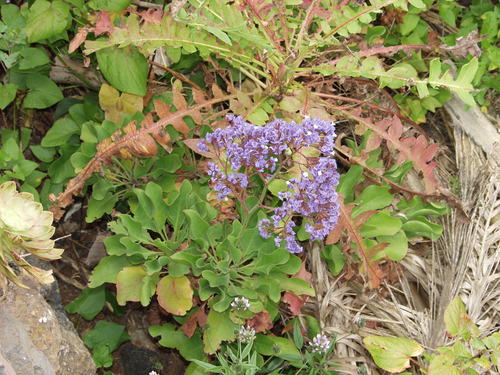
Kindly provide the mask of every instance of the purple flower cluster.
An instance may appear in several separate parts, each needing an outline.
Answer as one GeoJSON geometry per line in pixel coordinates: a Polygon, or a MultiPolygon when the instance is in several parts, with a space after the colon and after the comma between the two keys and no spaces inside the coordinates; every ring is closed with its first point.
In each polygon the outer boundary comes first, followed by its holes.
{"type": "Polygon", "coordinates": [[[295,239],[293,216],[300,216],[308,223],[305,228],[313,240],[322,239],[333,229],[338,219],[338,209],[336,188],[339,179],[336,162],[332,157],[334,148],[335,128],[333,123],[317,119],[305,119],[301,124],[289,123],[279,119],[262,126],[257,126],[246,122],[240,117],[228,115],[229,126],[224,129],[217,129],[198,144],[198,148],[202,151],[214,150],[218,161],[209,163],[208,173],[219,200],[242,188],[247,188],[249,183],[248,175],[257,173],[265,180],[274,175],[278,178],[284,178],[276,172],[286,173],[285,165],[290,163],[299,169],[301,178],[291,178],[287,183],[288,189],[278,194],[283,203],[280,207],[275,208],[271,220],[265,219],[259,223],[259,231],[263,237],[268,238],[273,234],[280,234],[275,239],[276,246],[280,247],[282,239],[285,239],[287,250],[293,253],[301,252],[302,248],[295,239]],[[317,156],[306,156],[301,152],[306,148],[314,147],[317,156]],[[293,155],[302,157],[300,163],[292,160],[293,155]],[[220,169],[225,166],[225,172],[220,169]]]}

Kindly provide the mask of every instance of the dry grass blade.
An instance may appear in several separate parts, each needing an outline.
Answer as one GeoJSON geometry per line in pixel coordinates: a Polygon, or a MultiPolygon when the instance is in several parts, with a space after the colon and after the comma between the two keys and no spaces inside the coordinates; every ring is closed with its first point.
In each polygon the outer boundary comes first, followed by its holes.
{"type": "Polygon", "coordinates": [[[403,271],[400,276],[400,285],[393,286],[385,285],[388,295],[384,296],[367,290],[357,283],[342,281],[342,275],[334,277],[330,274],[320,256],[321,248],[313,248],[309,255],[317,295],[316,304],[309,303],[308,307],[315,310],[324,331],[337,336],[338,342],[333,360],[341,364],[339,374],[358,374],[359,367],[364,367],[366,375],[383,373],[375,367],[361,343],[362,338],[370,334],[406,337],[417,341],[427,348],[432,349],[448,343],[443,317],[444,310],[451,300],[458,295],[464,299],[470,316],[480,329],[481,335],[488,335],[496,329],[500,316],[498,301],[500,297],[500,273],[498,251],[500,243],[500,169],[494,158],[488,159],[480,148],[458,129],[455,130],[456,168],[452,175],[458,175],[460,186],[460,197],[469,220],[464,220],[459,209],[452,209],[452,213],[442,221],[444,228],[442,236],[425,255],[411,251],[401,263],[403,271]],[[363,328],[355,324],[361,318],[367,323],[363,328]]]}

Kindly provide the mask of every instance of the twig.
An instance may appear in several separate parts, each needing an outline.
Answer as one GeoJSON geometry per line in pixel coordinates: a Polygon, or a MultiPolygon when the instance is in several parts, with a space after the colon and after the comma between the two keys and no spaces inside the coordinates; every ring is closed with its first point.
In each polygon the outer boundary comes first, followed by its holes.
{"type": "Polygon", "coordinates": [[[163,5],[161,4],[150,3],[145,1],[137,0],[133,0],[133,2],[132,3],[139,6],[143,8],[159,9],[163,9],[163,5]]]}
{"type": "Polygon", "coordinates": [[[257,10],[254,5],[253,2],[246,0],[245,2],[252,12],[256,17],[259,23],[263,28],[270,42],[275,46],[278,51],[282,52],[283,50],[282,46],[279,43],[276,39],[272,32],[269,28],[267,24],[262,18],[257,10]]]}
{"type": "Polygon", "coordinates": [[[152,60],[148,60],[149,63],[171,74],[176,78],[190,85],[194,88],[198,90],[203,92],[204,91],[201,87],[181,73],[178,72],[164,65],[158,63],[152,60]]]}
{"type": "Polygon", "coordinates": [[[300,44],[301,43],[305,33],[309,26],[312,20],[313,15],[313,11],[319,1],[320,0],[313,0],[308,9],[305,17],[303,21],[298,35],[296,41],[295,46],[295,50],[298,56],[300,44]]]}
{"type": "Polygon", "coordinates": [[[316,93],[312,93],[320,97],[328,98],[350,102],[358,103],[390,114],[398,117],[402,120],[409,123],[419,131],[423,135],[424,135],[427,140],[429,140],[424,130],[417,124],[412,120],[404,116],[389,109],[370,103],[366,101],[332,94],[316,93]]]}
{"type": "Polygon", "coordinates": [[[53,268],[53,273],[60,279],[66,283],[71,285],[78,289],[82,290],[86,288],[86,286],[79,282],[68,277],[54,267],[53,268]]]}
{"type": "Polygon", "coordinates": [[[358,14],[354,16],[335,28],[328,34],[322,39],[326,40],[327,39],[345,26],[366,14],[391,4],[397,0],[389,0],[385,2],[376,6],[373,6],[358,14]]]}

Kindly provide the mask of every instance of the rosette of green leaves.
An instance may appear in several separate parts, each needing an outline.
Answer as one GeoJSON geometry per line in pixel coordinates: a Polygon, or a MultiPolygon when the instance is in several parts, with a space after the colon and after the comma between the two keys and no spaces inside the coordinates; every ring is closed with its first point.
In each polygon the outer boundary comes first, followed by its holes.
{"type": "Polygon", "coordinates": [[[43,283],[48,283],[52,281],[51,271],[46,271],[30,265],[24,258],[24,254],[32,254],[44,260],[52,260],[60,258],[63,250],[54,248],[55,243],[51,238],[56,228],[52,227],[53,215],[50,211],[44,211],[42,205],[34,201],[33,194],[24,192],[18,193],[14,182],[9,181],[0,185],[0,284],[5,284],[7,278],[18,285],[23,286],[17,278],[16,274],[10,263],[14,264],[23,269],[43,283]]]}

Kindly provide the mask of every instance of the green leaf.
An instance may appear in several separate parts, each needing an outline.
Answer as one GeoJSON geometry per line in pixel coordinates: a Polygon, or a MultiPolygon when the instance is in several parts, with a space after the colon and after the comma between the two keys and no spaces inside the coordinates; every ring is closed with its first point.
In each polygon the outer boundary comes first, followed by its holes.
{"type": "Polygon", "coordinates": [[[167,323],[161,326],[149,326],[149,334],[154,337],[161,336],[159,344],[165,347],[179,350],[180,354],[188,361],[192,361],[196,359],[201,360],[205,359],[206,357],[203,352],[203,345],[199,331],[198,329],[190,339],[180,330],[175,328],[174,324],[167,323]]]}
{"type": "Polygon", "coordinates": [[[229,45],[232,45],[231,39],[229,37],[225,32],[218,28],[206,25],[200,25],[201,27],[207,31],[212,34],[225,43],[229,45]]]}
{"type": "Polygon", "coordinates": [[[118,12],[123,10],[127,8],[131,2],[131,0],[93,0],[89,2],[90,7],[97,10],[102,10],[114,12],[118,12]]]}
{"type": "Polygon", "coordinates": [[[420,15],[408,13],[403,16],[403,22],[399,26],[400,31],[402,35],[407,35],[416,28],[417,25],[420,19],[420,15]]]}
{"type": "Polygon", "coordinates": [[[410,366],[410,358],[422,354],[424,350],[419,344],[412,340],[404,338],[400,338],[376,336],[368,336],[363,339],[363,344],[370,353],[374,361],[380,368],[393,373],[402,371],[410,366]]]}
{"type": "Polygon", "coordinates": [[[472,58],[468,63],[463,65],[458,74],[458,75],[456,82],[465,85],[471,85],[472,82],[478,69],[478,59],[476,58],[472,58]]]}
{"type": "Polygon", "coordinates": [[[413,66],[407,63],[401,63],[394,66],[386,72],[386,75],[380,78],[380,87],[388,87],[393,89],[397,89],[403,86],[410,84],[413,80],[417,78],[417,72],[413,66]]]}
{"type": "Polygon", "coordinates": [[[419,9],[426,9],[426,7],[425,3],[421,0],[409,0],[410,4],[419,9]]]}
{"type": "Polygon", "coordinates": [[[393,235],[401,229],[402,225],[401,221],[399,218],[391,216],[387,211],[381,211],[374,215],[369,218],[361,228],[360,232],[364,238],[383,236],[389,236],[393,235]]]}
{"type": "Polygon", "coordinates": [[[58,0],[51,2],[44,0],[36,0],[34,4],[31,6],[25,30],[30,43],[35,43],[55,36],[63,32],[70,24],[70,8],[65,2],[58,0]]]}
{"type": "Polygon", "coordinates": [[[336,276],[343,270],[346,260],[346,258],[344,254],[337,245],[328,245],[324,247],[321,255],[327,262],[328,268],[331,273],[336,276]]]}
{"type": "Polygon", "coordinates": [[[89,288],[95,288],[107,282],[110,283],[116,283],[117,276],[120,271],[124,268],[130,265],[128,258],[124,256],[108,256],[103,258],[99,263],[94,269],[89,279],[89,288]]]}
{"type": "Polygon", "coordinates": [[[283,290],[292,292],[297,295],[302,295],[315,296],[315,291],[313,287],[306,281],[298,278],[287,278],[280,282],[280,286],[283,290]]]}
{"type": "Polygon", "coordinates": [[[93,349],[93,358],[97,367],[110,367],[112,364],[113,358],[110,354],[119,347],[123,342],[127,341],[131,338],[126,331],[124,326],[116,323],[99,320],[96,325],[95,328],[83,335],[83,340],[86,346],[93,349]]]}
{"type": "Polygon", "coordinates": [[[460,369],[453,365],[454,363],[454,356],[447,354],[442,354],[434,357],[430,361],[427,374],[430,375],[462,375],[464,374],[460,369]]]}
{"type": "Polygon", "coordinates": [[[468,315],[464,304],[460,297],[456,297],[448,306],[445,311],[444,316],[444,320],[446,328],[450,335],[455,336],[460,336],[465,339],[469,339],[473,336],[479,336],[479,330],[468,315]]]}
{"type": "Polygon", "coordinates": [[[120,91],[141,96],[146,95],[147,89],[147,82],[148,64],[146,59],[135,47],[127,48],[118,48],[113,47],[97,51],[97,58],[99,67],[103,74],[110,84],[120,91]]]}
{"type": "Polygon", "coordinates": [[[190,227],[193,239],[204,239],[210,226],[204,219],[202,219],[198,212],[192,209],[185,209],[183,211],[189,219],[190,223],[190,227]]]}
{"type": "Polygon", "coordinates": [[[18,66],[20,70],[27,70],[43,65],[48,64],[50,60],[46,53],[43,49],[39,48],[26,47],[21,51],[21,55],[24,58],[20,62],[18,66]]]}
{"type": "Polygon", "coordinates": [[[302,358],[299,351],[295,346],[294,343],[287,339],[282,337],[272,336],[271,335],[267,336],[262,334],[258,334],[254,343],[256,351],[260,354],[267,356],[275,356],[286,360],[292,362],[299,362],[302,358]]]}
{"type": "Polygon", "coordinates": [[[34,146],[30,146],[30,149],[35,156],[35,157],[44,162],[49,163],[52,161],[55,155],[56,151],[54,148],[46,148],[40,145],[32,145],[34,146]]]}
{"type": "Polygon", "coordinates": [[[375,39],[385,34],[386,30],[387,29],[383,26],[373,26],[368,28],[366,36],[366,40],[368,44],[372,44],[375,39]]]}
{"type": "Polygon", "coordinates": [[[49,78],[40,74],[29,74],[25,83],[30,90],[24,99],[23,106],[26,108],[43,109],[51,106],[63,99],[63,95],[61,89],[49,78]]]}
{"type": "Polygon", "coordinates": [[[3,110],[15,99],[17,91],[17,85],[9,83],[10,84],[1,85],[0,83],[0,109],[3,110]]]}
{"type": "Polygon", "coordinates": [[[408,250],[408,241],[406,235],[404,231],[401,230],[392,236],[383,236],[377,237],[377,240],[381,242],[388,242],[388,245],[384,248],[383,253],[391,260],[396,261],[400,261],[405,257],[408,250]]]}
{"type": "Polygon", "coordinates": [[[363,191],[355,201],[357,206],[353,208],[352,213],[353,218],[362,213],[368,211],[381,209],[387,207],[392,201],[395,197],[389,193],[390,186],[383,186],[371,185],[366,188],[363,191]]]}
{"type": "Polygon", "coordinates": [[[49,130],[44,137],[41,142],[41,146],[46,147],[50,147],[59,146],[65,144],[68,140],[71,135],[79,133],[80,127],[72,120],[68,117],[65,117],[56,121],[49,130]]]}
{"type": "Polygon", "coordinates": [[[239,326],[232,322],[228,312],[220,313],[210,309],[207,320],[208,328],[205,332],[203,339],[204,343],[204,351],[209,354],[215,353],[219,349],[221,342],[235,339],[237,330],[239,326]]]}
{"type": "Polygon", "coordinates": [[[422,217],[417,218],[403,223],[402,228],[406,233],[409,238],[412,238],[421,236],[426,237],[433,240],[437,240],[440,236],[443,230],[442,226],[433,223],[422,217]]]}
{"type": "Polygon", "coordinates": [[[81,315],[84,319],[88,320],[92,320],[97,316],[104,306],[106,301],[105,294],[105,288],[103,285],[97,288],[85,288],[77,298],[76,298],[65,307],[66,312],[72,314],[77,313],[81,315]]]}
{"type": "Polygon", "coordinates": [[[159,301],[160,306],[168,312],[175,315],[185,315],[188,310],[193,306],[193,291],[189,280],[186,276],[176,277],[169,276],[164,277],[158,282],[157,289],[158,303],[159,301]]]}
{"type": "Polygon", "coordinates": [[[352,165],[346,173],[341,175],[338,186],[337,191],[341,194],[344,199],[344,203],[349,203],[353,201],[354,197],[354,186],[363,180],[362,174],[364,169],[358,165],[352,165]]]}

